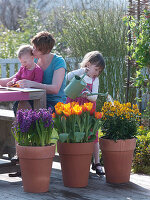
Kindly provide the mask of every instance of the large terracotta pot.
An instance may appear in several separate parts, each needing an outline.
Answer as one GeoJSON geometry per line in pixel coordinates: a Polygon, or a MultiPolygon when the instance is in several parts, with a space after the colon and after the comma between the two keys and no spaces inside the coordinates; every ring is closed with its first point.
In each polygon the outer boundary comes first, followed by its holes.
{"type": "Polygon", "coordinates": [[[102,156],[103,158],[105,171],[106,177],[106,182],[111,183],[124,183],[129,182],[131,169],[132,162],[134,150],[136,146],[136,140],[135,138],[131,139],[121,140],[117,140],[116,142],[112,140],[100,138],[100,148],[102,152],[102,156]]]}
{"type": "Polygon", "coordinates": [[[93,142],[87,143],[62,143],[58,142],[58,152],[60,156],[61,166],[62,170],[62,174],[63,178],[64,186],[69,187],[84,187],[88,185],[89,172],[90,168],[91,160],[94,148],[94,144],[93,142]]]}
{"type": "Polygon", "coordinates": [[[19,161],[20,165],[24,191],[27,192],[37,193],[46,192],[49,190],[50,177],[52,165],[53,158],[55,155],[55,145],[40,147],[23,146],[17,145],[16,147],[18,158],[19,156],[19,161]]]}

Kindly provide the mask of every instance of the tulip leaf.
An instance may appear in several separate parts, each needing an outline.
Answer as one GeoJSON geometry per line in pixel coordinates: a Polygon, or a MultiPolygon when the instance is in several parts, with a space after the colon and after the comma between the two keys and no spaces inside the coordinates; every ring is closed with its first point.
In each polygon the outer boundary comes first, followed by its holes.
{"type": "Polygon", "coordinates": [[[72,132],[70,133],[69,134],[69,139],[73,141],[74,139],[74,133],[72,132]]]}
{"type": "Polygon", "coordinates": [[[63,142],[67,142],[67,141],[69,134],[67,133],[62,133],[60,134],[59,135],[59,141],[63,143],[63,142]]]}
{"type": "Polygon", "coordinates": [[[75,132],[74,135],[75,141],[76,143],[81,142],[82,142],[83,139],[85,134],[84,132],[75,132]]]}

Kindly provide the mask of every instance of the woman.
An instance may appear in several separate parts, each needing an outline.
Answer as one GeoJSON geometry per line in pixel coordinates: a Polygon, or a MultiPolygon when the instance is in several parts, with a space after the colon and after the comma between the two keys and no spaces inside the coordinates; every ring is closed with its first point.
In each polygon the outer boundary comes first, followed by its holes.
{"type": "Polygon", "coordinates": [[[66,69],[66,64],[63,58],[62,57],[52,53],[51,52],[55,44],[55,40],[52,35],[48,32],[38,32],[31,40],[32,45],[33,43],[33,54],[36,59],[37,63],[41,68],[44,72],[43,80],[42,83],[38,83],[33,81],[27,80],[21,80],[17,82],[20,86],[21,87],[31,88],[29,87],[36,88],[45,89],[47,94],[47,108],[50,107],[54,110],[54,106],[59,102],[64,102],[65,104],[66,99],[65,92],[64,94],[64,90],[66,83],[65,79],[66,69]]]}

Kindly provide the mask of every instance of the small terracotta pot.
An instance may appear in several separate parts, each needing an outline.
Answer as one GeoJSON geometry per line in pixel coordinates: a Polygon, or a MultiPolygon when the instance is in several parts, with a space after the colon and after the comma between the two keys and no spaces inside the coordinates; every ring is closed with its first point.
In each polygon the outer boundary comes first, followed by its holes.
{"type": "Polygon", "coordinates": [[[17,145],[16,147],[18,158],[19,156],[19,161],[20,165],[22,178],[23,182],[24,191],[27,192],[37,193],[46,192],[49,190],[50,177],[52,165],[53,158],[55,155],[55,145],[40,147],[23,146],[17,145]]]}
{"type": "Polygon", "coordinates": [[[91,160],[94,148],[94,144],[93,142],[87,143],[62,143],[58,142],[58,150],[60,157],[62,172],[64,186],[69,187],[84,187],[88,185],[89,172],[90,168],[91,160]]]}
{"type": "Polygon", "coordinates": [[[136,146],[136,138],[124,140],[117,140],[116,142],[112,140],[100,138],[99,143],[100,141],[100,148],[102,152],[102,156],[103,158],[105,171],[106,177],[106,182],[111,183],[124,183],[129,182],[131,169],[133,156],[134,150],[136,146]]]}

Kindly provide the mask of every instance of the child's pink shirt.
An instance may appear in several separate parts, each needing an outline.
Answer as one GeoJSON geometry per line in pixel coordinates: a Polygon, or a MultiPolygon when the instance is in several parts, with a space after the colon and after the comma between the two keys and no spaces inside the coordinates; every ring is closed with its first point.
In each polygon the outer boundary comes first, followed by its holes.
{"type": "Polygon", "coordinates": [[[17,73],[16,74],[15,79],[14,77],[13,81],[16,82],[19,80],[25,79],[38,82],[41,83],[43,79],[43,73],[44,73],[42,69],[36,64],[35,63],[35,68],[32,70],[30,70],[26,68],[23,66],[21,66],[21,67],[17,73]]]}

